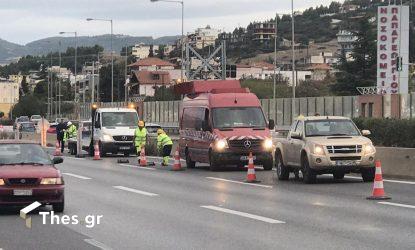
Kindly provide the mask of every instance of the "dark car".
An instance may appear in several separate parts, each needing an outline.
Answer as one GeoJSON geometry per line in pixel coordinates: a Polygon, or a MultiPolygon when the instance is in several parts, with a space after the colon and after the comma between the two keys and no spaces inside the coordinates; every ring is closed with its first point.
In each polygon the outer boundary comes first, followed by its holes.
{"type": "Polygon", "coordinates": [[[55,212],[64,212],[64,180],[59,170],[53,165],[64,162],[62,158],[55,158],[51,160],[48,154],[44,151],[40,145],[29,141],[5,140],[0,142],[0,207],[11,206],[25,206],[37,201],[44,205],[52,205],[55,212]]]}
{"type": "Polygon", "coordinates": [[[35,124],[32,122],[21,122],[19,128],[20,132],[23,132],[34,133],[36,130],[35,124]]]}

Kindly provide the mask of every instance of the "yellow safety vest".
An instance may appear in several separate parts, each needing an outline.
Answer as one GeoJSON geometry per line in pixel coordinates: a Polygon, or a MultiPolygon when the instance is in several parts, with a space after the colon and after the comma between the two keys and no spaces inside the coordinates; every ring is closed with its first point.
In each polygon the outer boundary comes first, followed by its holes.
{"type": "Polygon", "coordinates": [[[137,128],[135,131],[135,145],[141,145],[146,143],[147,132],[146,128],[142,128],[140,131],[140,128],[137,128]]]}
{"type": "Polygon", "coordinates": [[[173,145],[173,143],[171,139],[167,134],[163,133],[163,134],[158,135],[157,140],[157,144],[158,148],[162,148],[167,145],[173,145]]]}

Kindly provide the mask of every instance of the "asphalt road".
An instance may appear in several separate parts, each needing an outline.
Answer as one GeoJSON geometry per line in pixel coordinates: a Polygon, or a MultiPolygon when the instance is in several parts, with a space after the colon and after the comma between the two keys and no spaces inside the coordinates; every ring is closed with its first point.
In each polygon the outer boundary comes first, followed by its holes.
{"type": "MultiPolygon", "coordinates": [[[[244,181],[246,173],[243,169],[225,168],[213,173],[205,166],[178,172],[159,166],[148,168],[137,167],[136,158],[130,157],[130,164],[117,164],[117,157],[111,157],[95,162],[91,158],[77,159],[66,155],[64,163],[57,166],[64,174],[66,185],[66,205],[65,214],[82,218],[88,215],[102,215],[100,224],[88,229],[85,222],[74,225],[42,225],[42,216],[33,213],[33,229],[27,229],[16,211],[12,210],[0,215],[0,248],[7,249],[227,249],[415,249],[415,182],[394,182],[388,181],[384,183],[387,194],[393,198],[386,204],[365,200],[371,193],[372,185],[354,177],[335,182],[331,176],[320,176],[316,185],[306,185],[292,176],[288,182],[277,181],[275,171],[256,170],[258,185],[247,185],[244,181]]],[[[48,211],[47,207],[40,211],[48,211]]]]}

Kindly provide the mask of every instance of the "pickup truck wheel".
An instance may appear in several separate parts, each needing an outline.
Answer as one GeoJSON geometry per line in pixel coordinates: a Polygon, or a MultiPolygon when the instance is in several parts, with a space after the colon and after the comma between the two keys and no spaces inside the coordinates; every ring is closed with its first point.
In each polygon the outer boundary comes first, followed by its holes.
{"type": "Polygon", "coordinates": [[[334,179],[339,180],[344,179],[345,173],[333,173],[333,175],[334,179]]]}
{"type": "Polygon", "coordinates": [[[310,168],[309,163],[307,157],[304,157],[303,161],[302,162],[302,167],[303,179],[304,183],[308,184],[312,184],[316,182],[316,175],[312,169],[310,168]]]}
{"type": "Polygon", "coordinates": [[[195,166],[196,162],[192,161],[188,152],[186,150],[186,167],[189,168],[195,168],[195,166]]]}
{"type": "Polygon", "coordinates": [[[366,182],[373,182],[375,177],[375,168],[373,167],[371,168],[365,168],[361,169],[361,173],[363,181],[366,182]]]}
{"type": "Polygon", "coordinates": [[[289,175],[290,173],[289,168],[284,165],[282,159],[281,153],[277,153],[275,160],[275,165],[278,179],[281,180],[287,180],[289,179],[289,175]]]}
{"type": "Polygon", "coordinates": [[[105,157],[107,153],[105,152],[103,146],[101,142],[99,142],[100,157],[105,157]]]}

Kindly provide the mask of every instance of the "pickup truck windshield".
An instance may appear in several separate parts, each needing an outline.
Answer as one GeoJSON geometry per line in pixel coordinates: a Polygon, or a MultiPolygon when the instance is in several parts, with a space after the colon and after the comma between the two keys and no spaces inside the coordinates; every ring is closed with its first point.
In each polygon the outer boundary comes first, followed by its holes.
{"type": "Polygon", "coordinates": [[[358,136],[361,134],[351,120],[312,120],[305,122],[305,134],[307,137],[320,136],[358,136]]]}
{"type": "Polygon", "coordinates": [[[137,126],[138,121],[138,117],[137,113],[133,112],[106,112],[102,113],[102,126],[105,127],[128,127],[137,126]]]}
{"type": "Polygon", "coordinates": [[[213,125],[216,128],[252,128],[250,127],[259,128],[265,128],[266,122],[262,110],[258,107],[231,107],[227,108],[216,108],[212,109],[213,125]]]}

